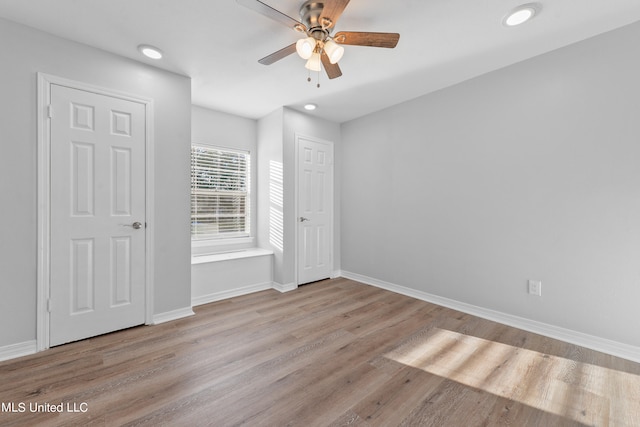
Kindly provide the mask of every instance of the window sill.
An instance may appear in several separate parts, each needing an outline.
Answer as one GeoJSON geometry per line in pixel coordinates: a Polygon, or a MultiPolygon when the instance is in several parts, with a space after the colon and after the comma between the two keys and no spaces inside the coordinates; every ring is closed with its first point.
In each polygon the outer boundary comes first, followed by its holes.
{"type": "Polygon", "coordinates": [[[211,254],[236,251],[236,250],[249,249],[255,245],[255,241],[254,237],[242,237],[238,238],[232,238],[213,240],[192,240],[191,245],[191,252],[193,257],[211,254]]]}
{"type": "Polygon", "coordinates": [[[259,248],[248,248],[246,249],[242,249],[224,252],[203,254],[199,255],[193,255],[191,259],[191,265],[239,259],[273,255],[273,251],[259,248]]]}

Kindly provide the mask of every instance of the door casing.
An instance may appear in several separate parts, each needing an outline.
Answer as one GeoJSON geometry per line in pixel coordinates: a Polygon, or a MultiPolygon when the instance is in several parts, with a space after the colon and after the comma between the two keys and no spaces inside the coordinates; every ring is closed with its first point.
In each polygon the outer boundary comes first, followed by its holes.
{"type": "Polygon", "coordinates": [[[330,160],[331,172],[330,180],[332,185],[331,190],[331,198],[330,202],[331,206],[329,218],[331,230],[329,237],[330,263],[331,278],[334,278],[334,267],[335,263],[334,250],[335,206],[334,200],[335,196],[334,192],[335,166],[334,157],[335,159],[335,147],[333,142],[296,133],[294,138],[295,144],[295,186],[294,190],[295,198],[294,202],[295,204],[295,255],[294,266],[295,270],[294,274],[296,287],[300,284],[299,271],[299,260],[300,254],[298,217],[300,216],[299,207],[299,191],[300,183],[298,178],[299,174],[299,156],[301,140],[305,140],[326,145],[331,147],[332,157],[330,160]]]}
{"type": "Polygon", "coordinates": [[[145,156],[145,204],[147,224],[145,250],[145,324],[153,324],[154,256],[154,176],[153,99],[63,78],[43,73],[37,73],[37,237],[37,294],[36,317],[36,348],[38,352],[49,348],[49,338],[50,322],[49,309],[50,287],[50,175],[51,144],[50,123],[51,85],[58,85],[93,93],[141,103],[145,106],[146,125],[145,156]]]}

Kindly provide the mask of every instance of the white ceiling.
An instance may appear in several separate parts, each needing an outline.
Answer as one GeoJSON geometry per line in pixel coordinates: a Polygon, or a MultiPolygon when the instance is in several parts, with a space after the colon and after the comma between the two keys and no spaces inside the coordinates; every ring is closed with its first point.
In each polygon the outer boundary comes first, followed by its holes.
{"type": "MultiPolygon", "coordinates": [[[[314,115],[338,122],[343,122],[537,55],[640,20],[640,0],[539,0],[543,10],[535,19],[519,27],[509,28],[501,24],[506,13],[527,0],[352,0],[336,25],[336,30],[394,32],[402,34],[398,46],[394,49],[348,46],[340,65],[344,76],[330,81],[322,74],[319,87],[307,81],[308,74],[303,60],[294,54],[269,66],[260,65],[257,60],[297,40],[300,34],[230,0],[0,0],[0,16],[56,35],[192,77],[192,103],[249,118],[259,118],[282,106],[299,109],[308,101],[319,105],[314,115]],[[155,45],[164,51],[165,57],[160,62],[142,58],[135,48],[142,43],[155,45]]],[[[297,19],[299,6],[304,0],[262,0],[267,4],[297,19]]]]}

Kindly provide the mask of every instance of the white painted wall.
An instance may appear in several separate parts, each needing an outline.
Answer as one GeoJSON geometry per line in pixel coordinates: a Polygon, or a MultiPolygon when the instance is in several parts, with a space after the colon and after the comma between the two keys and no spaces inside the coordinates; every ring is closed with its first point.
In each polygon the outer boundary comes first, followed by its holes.
{"type": "Polygon", "coordinates": [[[296,134],[322,139],[334,143],[335,171],[334,206],[336,213],[334,220],[334,269],[340,270],[340,190],[338,185],[340,170],[340,126],[336,123],[316,118],[309,114],[301,113],[286,107],[277,110],[258,121],[258,178],[260,188],[258,198],[259,221],[258,226],[259,246],[274,251],[274,282],[287,288],[296,283],[295,270],[295,233],[297,225],[295,214],[295,138],[296,134]]]}
{"type": "Polygon", "coordinates": [[[271,252],[263,249],[250,249],[215,255],[195,257],[192,261],[192,302],[194,306],[272,288],[272,277],[273,257],[271,252]]]}
{"type": "MultiPolygon", "coordinates": [[[[257,227],[258,219],[257,198],[259,190],[258,183],[257,121],[193,105],[191,112],[192,134],[192,142],[239,150],[249,151],[251,155],[251,233],[254,238],[252,242],[235,243],[192,248],[192,254],[230,252],[225,255],[192,257],[191,275],[192,297],[193,306],[269,288],[272,284],[272,276],[273,254],[257,251],[234,252],[257,246],[257,227]],[[259,255],[255,256],[247,256],[248,254],[259,255]]],[[[268,191],[266,186],[263,191],[268,191]]]]}
{"type": "Polygon", "coordinates": [[[257,136],[258,190],[257,200],[258,206],[258,246],[273,251],[273,282],[279,284],[284,284],[283,273],[284,246],[283,239],[283,213],[284,209],[282,177],[283,173],[283,110],[279,109],[258,120],[257,136]]]}
{"type": "Polygon", "coordinates": [[[283,267],[285,274],[283,283],[296,282],[295,267],[296,260],[295,253],[296,242],[295,237],[298,224],[296,216],[295,195],[296,165],[295,149],[296,135],[300,135],[320,139],[334,143],[334,223],[334,244],[333,250],[334,270],[340,270],[340,184],[341,133],[339,124],[314,117],[312,113],[307,114],[288,108],[284,108],[284,154],[285,176],[285,247],[292,249],[286,252],[283,267]]]}
{"type": "Polygon", "coordinates": [[[638,23],[491,73],[441,91],[347,123],[342,125],[342,269],[348,271],[443,297],[639,347],[640,253],[640,51],[637,47],[640,31],[638,23]],[[527,279],[543,280],[542,297],[529,296],[526,291],[527,279]]]}
{"type": "Polygon", "coordinates": [[[0,55],[3,64],[0,69],[0,192],[2,203],[0,228],[0,347],[35,340],[36,326],[36,73],[40,72],[148,97],[155,99],[155,242],[155,287],[154,310],[157,314],[190,307],[189,175],[190,153],[190,79],[158,69],[0,19],[0,55]]]}
{"type": "MultiPolygon", "coordinates": [[[[257,121],[197,106],[191,106],[192,143],[202,143],[224,148],[247,151],[251,152],[251,177],[250,181],[251,203],[250,207],[251,217],[251,235],[255,237],[257,228],[257,194],[258,190],[257,181],[257,121]]],[[[252,242],[192,249],[203,253],[241,249],[255,246],[257,239],[252,242]]]]}

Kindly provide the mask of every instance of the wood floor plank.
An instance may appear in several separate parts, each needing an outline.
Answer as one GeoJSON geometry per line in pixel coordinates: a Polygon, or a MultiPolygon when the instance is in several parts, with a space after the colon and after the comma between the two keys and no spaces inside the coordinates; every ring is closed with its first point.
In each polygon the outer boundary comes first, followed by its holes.
{"type": "Polygon", "coordinates": [[[341,278],[306,285],[292,292],[263,291],[197,307],[194,316],[159,325],[134,328],[62,346],[29,356],[0,363],[0,426],[183,426],[267,425],[272,426],[581,426],[639,426],[640,414],[640,364],[628,361],[341,278]],[[28,405],[64,405],[64,412],[30,411],[28,405]],[[84,403],[86,412],[66,410],[84,403]],[[27,410],[10,412],[24,403],[27,410]]]}
{"type": "Polygon", "coordinates": [[[353,411],[364,421],[373,425],[399,425],[409,412],[422,402],[426,394],[436,389],[445,379],[411,367],[403,366],[395,372],[389,380],[376,389],[372,389],[367,397],[354,406],[353,411]]]}
{"type": "Polygon", "coordinates": [[[327,425],[330,427],[371,427],[371,425],[360,418],[358,414],[354,413],[352,410],[348,410],[343,414],[329,424],[327,425]]]}

